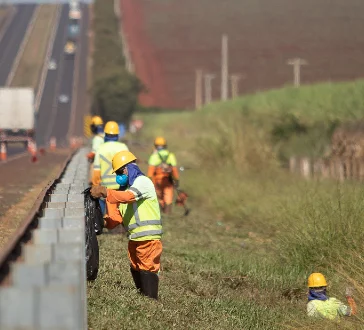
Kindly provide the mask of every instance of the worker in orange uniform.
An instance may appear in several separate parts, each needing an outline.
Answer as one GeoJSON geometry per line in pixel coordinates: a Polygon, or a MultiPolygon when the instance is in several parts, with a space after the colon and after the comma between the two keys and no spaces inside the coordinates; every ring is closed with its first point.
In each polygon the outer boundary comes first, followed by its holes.
{"type": "Polygon", "coordinates": [[[171,213],[172,204],[173,202],[174,188],[178,188],[179,184],[179,174],[175,155],[167,150],[167,141],[162,137],[157,137],[154,142],[155,149],[148,162],[149,165],[148,170],[148,177],[151,178],[155,186],[160,206],[162,211],[167,214],[171,213]]]}
{"type": "Polygon", "coordinates": [[[162,252],[162,245],[161,241],[162,229],[161,218],[157,195],[152,181],[143,174],[135,162],[136,158],[130,151],[123,151],[116,153],[112,160],[112,166],[113,170],[116,174],[116,181],[120,186],[118,190],[114,190],[101,186],[92,186],[91,193],[94,198],[106,198],[107,206],[107,216],[105,217],[106,227],[111,229],[122,223],[128,234],[129,241],[128,246],[128,254],[130,262],[130,270],[137,289],[143,294],[151,298],[158,299],[158,287],[159,279],[158,275],[160,268],[160,259],[162,252]]]}
{"type": "Polygon", "coordinates": [[[337,299],[332,297],[328,297],[326,291],[327,287],[327,283],[325,278],[323,274],[319,273],[312,273],[308,279],[308,286],[309,290],[308,297],[307,312],[308,316],[319,318],[324,318],[332,320],[336,320],[343,316],[348,316],[355,315],[357,311],[357,307],[352,295],[351,289],[347,289],[346,296],[348,305],[346,305],[337,299]]]}
{"type": "MultiPolygon", "coordinates": [[[[118,141],[119,135],[119,128],[118,124],[114,121],[110,121],[106,123],[104,130],[105,135],[104,138],[104,143],[100,145],[96,152],[93,166],[93,170],[92,185],[101,185],[107,187],[111,189],[118,189],[119,187],[116,181],[116,175],[112,171],[112,160],[115,154],[120,151],[127,150],[129,149],[125,144],[118,141]]],[[[99,199],[100,206],[103,214],[106,212],[104,199],[99,199]]]]}

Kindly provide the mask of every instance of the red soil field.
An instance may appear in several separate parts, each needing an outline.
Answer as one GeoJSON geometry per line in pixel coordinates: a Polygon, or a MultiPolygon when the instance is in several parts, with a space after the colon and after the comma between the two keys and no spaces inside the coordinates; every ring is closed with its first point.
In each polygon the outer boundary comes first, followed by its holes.
{"type": "Polygon", "coordinates": [[[240,95],[278,87],[293,83],[293,68],[287,65],[287,60],[298,56],[308,61],[309,65],[302,68],[302,82],[306,84],[324,81],[344,81],[364,77],[364,1],[360,0],[188,0],[121,0],[124,17],[123,25],[128,37],[137,74],[150,90],[149,94],[143,95],[141,99],[142,104],[175,108],[194,108],[195,70],[200,67],[206,73],[213,73],[217,75],[213,82],[213,97],[216,101],[220,96],[221,35],[225,33],[229,36],[229,73],[242,75],[239,85],[240,95]]]}

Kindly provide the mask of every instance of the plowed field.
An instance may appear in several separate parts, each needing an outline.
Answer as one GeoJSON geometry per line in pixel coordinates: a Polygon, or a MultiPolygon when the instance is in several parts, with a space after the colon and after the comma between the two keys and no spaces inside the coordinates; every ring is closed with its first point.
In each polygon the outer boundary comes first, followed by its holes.
{"type": "Polygon", "coordinates": [[[239,87],[241,94],[278,87],[293,82],[293,68],[287,65],[287,60],[294,57],[301,57],[310,63],[302,69],[302,83],[310,83],[322,81],[339,81],[350,80],[364,76],[364,1],[360,0],[190,0],[120,0],[124,16],[124,27],[128,36],[137,73],[150,90],[149,94],[141,97],[142,104],[178,108],[189,108],[194,107],[195,71],[198,67],[217,75],[213,83],[213,98],[219,99],[220,81],[221,36],[224,32],[229,35],[230,56],[230,73],[243,75],[239,87]]]}

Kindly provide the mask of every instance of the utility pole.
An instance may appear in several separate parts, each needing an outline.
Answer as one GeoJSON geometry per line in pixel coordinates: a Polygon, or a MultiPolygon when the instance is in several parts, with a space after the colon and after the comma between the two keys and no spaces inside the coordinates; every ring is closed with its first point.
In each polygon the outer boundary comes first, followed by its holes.
{"type": "Polygon", "coordinates": [[[228,98],[228,36],[223,34],[222,39],[222,50],[221,77],[221,100],[225,102],[228,98]]]}
{"type": "Polygon", "coordinates": [[[203,103],[202,94],[202,87],[203,73],[201,69],[197,69],[199,70],[196,70],[195,93],[195,106],[196,110],[201,109],[203,103]]]}
{"type": "Polygon", "coordinates": [[[230,74],[231,88],[231,95],[232,99],[237,98],[239,93],[238,86],[239,80],[242,78],[241,75],[235,74],[231,75],[230,74]]]}
{"type": "Polygon", "coordinates": [[[287,62],[288,65],[292,65],[293,66],[294,80],[294,85],[295,87],[299,87],[301,83],[301,66],[306,65],[308,65],[308,62],[303,59],[297,58],[293,59],[292,59],[287,62]]]}
{"type": "Polygon", "coordinates": [[[205,87],[205,104],[207,105],[211,103],[212,101],[212,80],[217,76],[213,74],[206,74],[204,75],[205,87]]]}

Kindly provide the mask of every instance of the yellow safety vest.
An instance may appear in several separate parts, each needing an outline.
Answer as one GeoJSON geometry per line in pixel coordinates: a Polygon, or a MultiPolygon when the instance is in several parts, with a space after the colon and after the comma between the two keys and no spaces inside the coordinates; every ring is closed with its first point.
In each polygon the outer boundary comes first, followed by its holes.
{"type": "Polygon", "coordinates": [[[351,307],[347,306],[337,299],[335,298],[330,298],[324,301],[318,300],[314,300],[310,301],[307,305],[307,312],[308,316],[318,317],[325,318],[332,320],[336,319],[342,316],[350,315],[351,311],[351,307]]]}
{"type": "Polygon", "coordinates": [[[92,140],[92,150],[95,154],[97,152],[99,148],[104,142],[104,138],[103,134],[97,134],[99,135],[95,135],[92,140]]]}
{"type": "Polygon", "coordinates": [[[96,153],[94,163],[94,170],[100,170],[101,178],[101,185],[106,187],[110,189],[119,189],[119,184],[116,183],[116,174],[111,172],[113,171],[112,166],[112,159],[116,153],[124,150],[128,150],[127,146],[123,143],[114,141],[109,141],[101,145],[96,153]]]}
{"type": "Polygon", "coordinates": [[[152,166],[160,166],[163,162],[163,161],[167,164],[173,166],[177,166],[177,163],[175,155],[167,150],[164,149],[158,152],[157,151],[152,154],[149,159],[148,164],[152,166]]]}
{"type": "Polygon", "coordinates": [[[162,229],[162,224],[159,205],[153,182],[145,176],[139,176],[128,190],[134,194],[136,199],[136,202],[129,204],[120,204],[119,207],[120,212],[123,218],[123,224],[128,233],[128,239],[137,241],[156,240],[160,240],[163,232],[162,229]]]}

